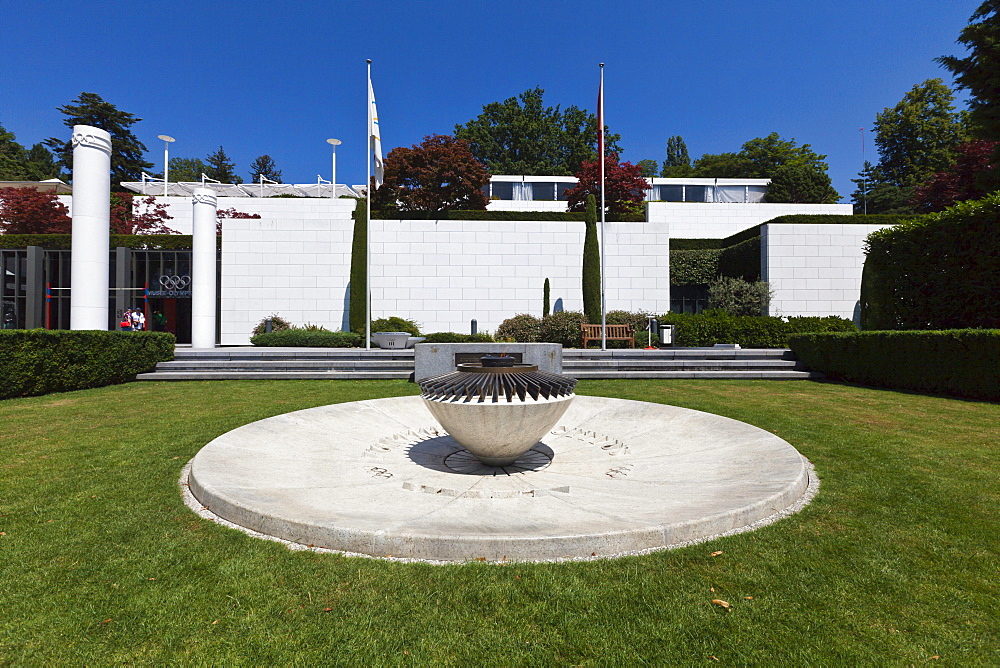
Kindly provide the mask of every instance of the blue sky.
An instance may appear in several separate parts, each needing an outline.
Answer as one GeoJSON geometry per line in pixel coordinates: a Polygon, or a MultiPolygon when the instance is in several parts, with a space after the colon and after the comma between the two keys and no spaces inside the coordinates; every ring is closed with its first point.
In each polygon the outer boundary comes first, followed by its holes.
{"type": "MultiPolygon", "coordinates": [[[[176,137],[170,156],[202,158],[222,144],[246,180],[250,162],[261,153],[272,155],[287,182],[314,182],[318,173],[330,178],[329,136],[343,140],[338,152],[338,182],[365,182],[365,58],[371,58],[384,150],[418,143],[426,134],[447,133],[480,113],[482,106],[537,86],[544,88],[546,103],[595,109],[600,62],[606,62],[606,123],[622,136],[623,160],[663,159],[668,136],[683,135],[692,156],[738,150],[744,141],[776,131],[827,155],[835,188],[848,197],[862,162],[859,127],[870,128],[877,112],[896,103],[914,85],[932,77],[952,78],[932,60],[939,55],[965,53],[954,41],[980,0],[844,0],[599,2],[595,0],[557,1],[263,2],[19,2],[0,0],[0,30],[4,36],[0,84],[0,122],[26,146],[53,135],[69,137],[57,108],[87,90],[144,119],[132,129],[150,150],[146,158],[162,170],[162,133],[176,137]]],[[[876,157],[870,133],[867,140],[869,160],[876,157]]]]}

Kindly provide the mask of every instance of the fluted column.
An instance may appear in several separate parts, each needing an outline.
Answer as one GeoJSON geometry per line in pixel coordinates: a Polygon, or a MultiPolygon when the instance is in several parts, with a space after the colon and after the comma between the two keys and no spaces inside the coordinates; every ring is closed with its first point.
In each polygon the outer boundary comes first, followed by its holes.
{"type": "Polygon", "coordinates": [[[193,192],[192,295],[192,348],[212,348],[216,346],[217,256],[217,197],[211,188],[196,188],[193,192]]]}
{"type": "Polygon", "coordinates": [[[111,136],[107,131],[92,126],[75,125],[72,134],[73,157],[73,171],[72,239],[70,328],[74,330],[109,330],[109,244],[111,136]]]}

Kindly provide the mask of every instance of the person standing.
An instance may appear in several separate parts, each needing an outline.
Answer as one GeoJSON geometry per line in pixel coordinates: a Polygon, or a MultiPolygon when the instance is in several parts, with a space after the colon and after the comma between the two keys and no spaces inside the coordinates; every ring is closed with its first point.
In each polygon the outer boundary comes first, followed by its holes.
{"type": "Polygon", "coordinates": [[[134,312],[133,320],[135,325],[135,331],[144,331],[145,327],[146,319],[143,310],[136,308],[134,312]]]}
{"type": "Polygon", "coordinates": [[[120,327],[122,331],[128,331],[132,329],[131,308],[126,308],[123,313],[120,320],[120,327]]]}

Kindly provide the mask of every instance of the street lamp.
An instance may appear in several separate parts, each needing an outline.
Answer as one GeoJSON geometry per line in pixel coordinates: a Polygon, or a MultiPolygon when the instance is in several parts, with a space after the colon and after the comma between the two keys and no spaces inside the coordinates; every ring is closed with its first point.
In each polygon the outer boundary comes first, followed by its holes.
{"type": "Polygon", "coordinates": [[[333,138],[330,138],[326,140],[332,147],[332,159],[331,182],[332,192],[331,197],[336,198],[336,146],[342,144],[341,140],[333,138]]]}
{"type": "Polygon", "coordinates": [[[158,139],[163,140],[165,145],[164,150],[164,196],[168,196],[168,176],[169,154],[169,144],[175,141],[175,138],[165,135],[158,135],[158,139]]]}

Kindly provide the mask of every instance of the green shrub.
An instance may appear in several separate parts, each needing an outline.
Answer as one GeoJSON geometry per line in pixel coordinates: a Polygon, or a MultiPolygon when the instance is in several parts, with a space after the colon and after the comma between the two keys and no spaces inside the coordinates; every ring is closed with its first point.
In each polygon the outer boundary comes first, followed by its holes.
{"type": "Polygon", "coordinates": [[[759,235],[729,246],[720,251],[718,258],[718,275],[739,278],[751,282],[759,280],[761,275],[761,239],[759,235]]]}
{"type": "Polygon", "coordinates": [[[541,341],[541,320],[533,315],[529,314],[518,314],[510,318],[506,319],[497,327],[495,338],[499,341],[512,339],[520,343],[531,343],[541,341]]]}
{"type": "Polygon", "coordinates": [[[695,250],[720,249],[725,247],[725,240],[721,239],[698,239],[676,238],[670,238],[669,243],[671,250],[695,250]]]}
{"type": "Polygon", "coordinates": [[[669,254],[670,285],[701,285],[709,283],[718,275],[719,258],[722,253],[722,249],[678,250],[670,249],[669,254]]]}
{"type": "Polygon", "coordinates": [[[542,319],[540,337],[541,342],[559,343],[564,347],[580,347],[582,343],[582,331],[580,325],[587,323],[587,318],[582,312],[572,311],[561,311],[542,319]]]}
{"type": "MultiPolygon", "coordinates": [[[[190,250],[192,246],[192,235],[123,235],[111,234],[109,248],[125,247],[140,250],[190,250]]],[[[72,246],[72,238],[70,234],[44,234],[40,235],[0,235],[0,248],[7,249],[24,248],[28,246],[39,246],[51,250],[70,250],[72,246]]]]}
{"type": "Polygon", "coordinates": [[[350,296],[349,305],[349,329],[357,333],[364,334],[367,320],[370,316],[370,310],[368,304],[367,279],[367,242],[368,236],[367,199],[358,198],[352,217],[354,221],[353,228],[349,291],[350,296]]]}
{"type": "Polygon", "coordinates": [[[251,337],[266,333],[266,323],[269,318],[272,322],[272,332],[282,331],[290,329],[294,326],[290,322],[281,317],[276,314],[272,314],[262,319],[254,328],[251,333],[251,337]]]}
{"type": "Polygon", "coordinates": [[[265,347],[307,347],[340,348],[357,347],[362,344],[362,336],[352,332],[333,332],[321,329],[313,329],[294,328],[257,334],[251,338],[251,345],[265,347]]]}
{"type": "Polygon", "coordinates": [[[586,196],[585,213],[585,233],[582,260],[582,288],[583,308],[588,318],[593,319],[601,313],[602,306],[601,287],[601,268],[599,238],[597,224],[596,199],[592,193],[586,196]]]}
{"type": "Polygon", "coordinates": [[[765,311],[770,302],[772,292],[768,283],[760,281],[750,282],[742,279],[725,276],[719,276],[708,284],[708,308],[714,310],[723,310],[730,315],[739,316],[747,316],[762,315],[765,311]]]}
{"type": "Polygon", "coordinates": [[[438,332],[427,335],[424,343],[467,343],[490,342],[494,341],[493,337],[486,332],[479,332],[475,334],[466,334],[451,332],[438,332]]]}
{"type": "Polygon", "coordinates": [[[962,329],[930,331],[866,331],[858,333],[819,333],[795,335],[789,338],[790,347],[804,364],[831,377],[861,384],[922,392],[941,393],[995,401],[1000,400],[1000,329],[962,329]]]}
{"type": "MultiPolygon", "coordinates": [[[[396,316],[389,316],[391,317],[372,320],[371,325],[371,333],[384,332],[404,332],[408,333],[412,336],[421,336],[419,325],[415,321],[396,316]]],[[[364,329],[364,321],[361,325],[362,333],[364,329]]]]}
{"type": "MultiPolygon", "coordinates": [[[[605,320],[607,324],[628,324],[632,325],[635,332],[646,329],[648,325],[647,313],[643,312],[630,312],[622,310],[612,310],[605,313],[605,320]]],[[[599,324],[599,320],[590,324],[599,324]]]]}
{"type": "Polygon", "coordinates": [[[156,332],[117,332],[50,330],[37,329],[33,330],[0,330],[0,376],[3,380],[0,390],[0,398],[42,395],[47,393],[77,390],[127,382],[135,379],[136,374],[153,370],[158,362],[173,359],[175,339],[172,334],[156,332]]]}
{"type": "Polygon", "coordinates": [[[1000,310],[997,306],[1000,285],[1000,192],[979,200],[962,202],[941,212],[911,219],[896,226],[871,233],[866,242],[867,257],[862,284],[863,298],[861,316],[863,329],[907,329],[926,330],[974,327],[981,328],[1000,328],[1000,310]]]}
{"type": "Polygon", "coordinates": [[[851,320],[835,316],[820,317],[801,317],[784,319],[770,316],[741,316],[668,313],[658,317],[660,324],[672,324],[677,326],[674,344],[683,347],[706,347],[721,343],[735,343],[747,348],[787,348],[789,336],[801,332],[826,331],[856,332],[856,328],[851,320]]]}
{"type": "MultiPolygon", "coordinates": [[[[482,221],[547,221],[582,222],[585,216],[583,212],[522,211],[460,210],[433,213],[423,212],[377,212],[372,210],[372,219],[407,220],[459,220],[482,221]]],[[[645,211],[635,213],[608,214],[606,220],[610,222],[645,222],[645,211]]]]}

